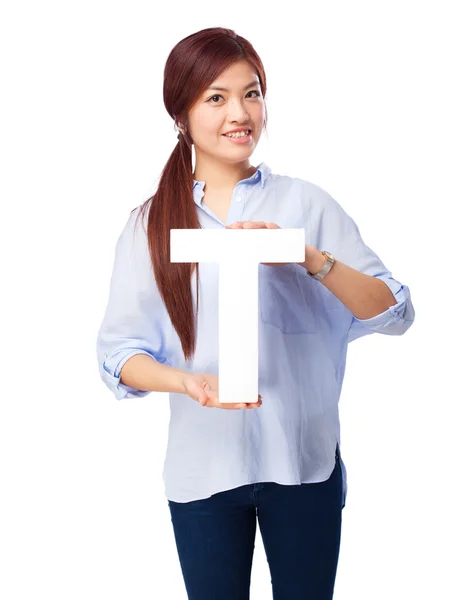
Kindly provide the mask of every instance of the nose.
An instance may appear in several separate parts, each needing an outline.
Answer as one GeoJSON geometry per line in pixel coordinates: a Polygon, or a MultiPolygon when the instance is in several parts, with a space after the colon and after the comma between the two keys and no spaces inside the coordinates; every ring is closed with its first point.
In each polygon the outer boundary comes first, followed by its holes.
{"type": "Polygon", "coordinates": [[[249,115],[246,110],[242,103],[233,100],[229,106],[229,111],[228,120],[237,122],[241,124],[249,121],[249,115]]]}

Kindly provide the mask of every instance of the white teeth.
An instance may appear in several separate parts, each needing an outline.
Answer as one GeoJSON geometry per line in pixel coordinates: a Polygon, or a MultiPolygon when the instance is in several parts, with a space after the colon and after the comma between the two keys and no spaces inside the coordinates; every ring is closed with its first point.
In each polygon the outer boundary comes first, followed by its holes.
{"type": "Polygon", "coordinates": [[[231,137],[239,138],[240,137],[247,137],[249,134],[250,133],[246,131],[244,132],[238,132],[231,134],[225,134],[226,136],[231,137]]]}

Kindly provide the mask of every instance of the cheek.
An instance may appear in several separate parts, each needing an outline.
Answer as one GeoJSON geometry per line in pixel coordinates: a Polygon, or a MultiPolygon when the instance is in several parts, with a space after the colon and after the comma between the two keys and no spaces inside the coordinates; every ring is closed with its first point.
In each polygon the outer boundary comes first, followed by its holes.
{"type": "Polygon", "coordinates": [[[217,136],[222,129],[223,125],[222,119],[211,111],[207,110],[208,111],[202,111],[192,119],[193,135],[201,139],[208,137],[217,136]]]}
{"type": "Polygon", "coordinates": [[[262,122],[265,120],[266,114],[265,106],[262,102],[259,107],[258,113],[260,122],[262,122]]]}

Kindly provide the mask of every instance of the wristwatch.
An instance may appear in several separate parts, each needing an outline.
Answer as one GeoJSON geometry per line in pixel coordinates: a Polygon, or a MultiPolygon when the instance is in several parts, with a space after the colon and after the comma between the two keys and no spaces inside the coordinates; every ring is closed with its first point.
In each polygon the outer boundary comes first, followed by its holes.
{"type": "Polygon", "coordinates": [[[330,252],[326,251],[321,251],[322,255],[324,255],[327,259],[324,265],[320,270],[320,271],[315,274],[313,274],[307,271],[308,275],[315,279],[320,281],[325,277],[332,267],[336,260],[334,256],[330,252]]]}

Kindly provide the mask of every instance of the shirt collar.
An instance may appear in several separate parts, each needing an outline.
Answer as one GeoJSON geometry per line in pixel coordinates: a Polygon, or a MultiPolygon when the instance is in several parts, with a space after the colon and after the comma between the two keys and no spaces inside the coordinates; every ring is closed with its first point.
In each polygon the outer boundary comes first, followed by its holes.
{"type": "MultiPolygon", "coordinates": [[[[245,180],[241,180],[246,184],[254,184],[260,181],[261,186],[262,190],[265,186],[266,181],[268,177],[271,173],[271,169],[265,162],[261,162],[257,167],[257,171],[249,178],[245,180]]],[[[193,190],[198,186],[204,189],[205,181],[201,181],[193,180],[193,190]]]]}

